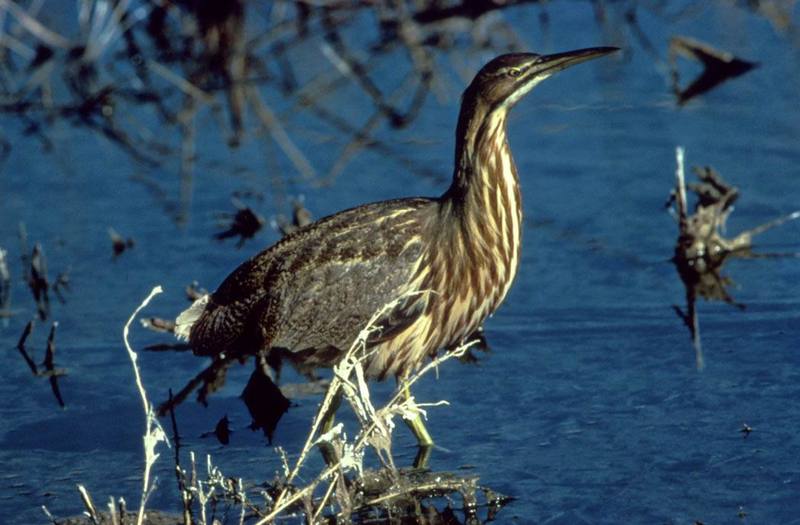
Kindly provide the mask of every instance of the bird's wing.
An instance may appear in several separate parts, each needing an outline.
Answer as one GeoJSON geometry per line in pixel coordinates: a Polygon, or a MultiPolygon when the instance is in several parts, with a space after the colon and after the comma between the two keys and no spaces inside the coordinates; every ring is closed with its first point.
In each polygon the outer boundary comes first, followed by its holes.
{"type": "MultiPolygon", "coordinates": [[[[346,350],[374,313],[386,304],[408,293],[408,284],[416,269],[423,250],[422,232],[435,212],[435,201],[428,199],[402,199],[371,204],[340,212],[300,229],[244,263],[231,274],[209,298],[203,310],[191,327],[190,341],[196,353],[211,355],[229,351],[238,345],[237,352],[253,352],[265,347],[279,347],[292,352],[323,350],[346,350]]],[[[381,319],[383,330],[376,338],[386,337],[412,322],[424,307],[425,296],[406,297],[390,312],[386,312],[381,319]]]]}
{"type": "Polygon", "coordinates": [[[424,299],[418,296],[405,296],[407,282],[411,274],[413,255],[403,253],[396,256],[374,253],[356,261],[336,261],[324,262],[290,276],[285,285],[273,287],[273,291],[283,293],[277,316],[270,310],[269,315],[278,326],[271,345],[293,351],[302,351],[312,349],[331,349],[346,350],[375,315],[375,330],[368,339],[372,343],[389,338],[413,322],[424,309],[424,299]]]}
{"type": "Polygon", "coordinates": [[[413,322],[424,311],[427,296],[414,293],[409,284],[419,265],[423,249],[422,229],[425,222],[425,209],[410,207],[401,202],[366,214],[343,223],[347,227],[329,229],[325,235],[310,239],[292,250],[299,255],[293,260],[284,262],[278,278],[268,287],[269,314],[278,326],[271,345],[294,351],[336,349],[340,351],[347,350],[372,317],[378,315],[368,342],[375,343],[390,338],[413,322]]]}

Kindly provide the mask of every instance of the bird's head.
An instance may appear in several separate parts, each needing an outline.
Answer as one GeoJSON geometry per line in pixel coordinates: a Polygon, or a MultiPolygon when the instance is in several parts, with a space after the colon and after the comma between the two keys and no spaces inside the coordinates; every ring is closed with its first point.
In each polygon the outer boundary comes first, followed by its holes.
{"type": "Polygon", "coordinates": [[[619,49],[614,47],[595,47],[548,55],[529,53],[515,53],[498,56],[486,64],[478,73],[464,94],[465,101],[469,98],[473,99],[474,103],[487,105],[490,111],[501,108],[505,110],[509,109],[536,85],[553,74],[570,66],[608,54],[619,49]]]}

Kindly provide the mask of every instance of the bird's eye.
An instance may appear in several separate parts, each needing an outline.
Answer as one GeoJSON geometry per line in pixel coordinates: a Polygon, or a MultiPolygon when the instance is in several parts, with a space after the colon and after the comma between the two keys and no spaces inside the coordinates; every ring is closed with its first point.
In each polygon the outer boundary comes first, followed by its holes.
{"type": "Polygon", "coordinates": [[[508,75],[512,77],[516,78],[520,76],[522,72],[519,68],[510,68],[508,71],[508,75]]]}

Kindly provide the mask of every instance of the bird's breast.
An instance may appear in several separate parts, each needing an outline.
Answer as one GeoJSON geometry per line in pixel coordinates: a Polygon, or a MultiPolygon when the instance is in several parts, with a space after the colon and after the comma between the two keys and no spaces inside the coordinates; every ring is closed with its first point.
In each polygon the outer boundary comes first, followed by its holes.
{"type": "Polygon", "coordinates": [[[504,300],[516,275],[520,257],[522,216],[520,194],[515,168],[507,146],[495,150],[492,157],[480,160],[486,172],[473,182],[468,200],[457,204],[442,202],[442,213],[425,238],[429,239],[407,291],[425,291],[427,304],[420,316],[401,333],[383,344],[385,350],[376,354],[387,357],[374,362],[378,375],[401,375],[418,366],[427,355],[434,355],[439,349],[455,347],[476,331],[504,300]]]}

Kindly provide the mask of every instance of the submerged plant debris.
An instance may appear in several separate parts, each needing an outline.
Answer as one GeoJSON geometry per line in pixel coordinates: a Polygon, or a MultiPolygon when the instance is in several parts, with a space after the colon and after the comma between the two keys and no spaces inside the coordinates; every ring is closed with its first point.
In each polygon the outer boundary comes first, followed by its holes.
{"type": "Polygon", "coordinates": [[[273,227],[277,229],[283,236],[285,236],[300,228],[312,223],[313,217],[311,213],[304,205],[302,198],[292,199],[292,216],[291,220],[287,219],[284,215],[278,215],[273,223],[273,227]]]}
{"type": "Polygon", "coordinates": [[[281,390],[272,380],[262,366],[256,366],[250,377],[247,384],[241,394],[242,399],[247,407],[252,419],[250,428],[254,430],[261,429],[271,445],[274,431],[280,419],[289,408],[291,403],[281,390]]]}
{"type": "Polygon", "coordinates": [[[230,422],[228,416],[224,415],[217,423],[213,431],[205,432],[201,434],[200,438],[206,438],[212,436],[216,437],[219,443],[223,445],[228,445],[230,442],[230,436],[233,431],[230,428],[230,422]]]}
{"type": "Polygon", "coordinates": [[[50,314],[50,301],[49,296],[50,284],[47,275],[47,269],[45,257],[40,243],[35,243],[30,259],[30,265],[27,272],[27,281],[36,304],[39,317],[43,321],[47,319],[50,314]]]}
{"type": "MultiPolygon", "coordinates": [[[[51,315],[51,307],[50,292],[52,291],[61,303],[66,303],[65,292],[70,292],[70,272],[69,268],[60,272],[52,283],[48,276],[48,269],[44,249],[41,243],[36,242],[31,250],[29,247],[27,229],[24,223],[20,222],[18,228],[18,233],[20,246],[21,276],[30,291],[35,304],[38,317],[41,321],[47,320],[51,315]]],[[[19,312],[11,308],[11,273],[8,266],[8,252],[0,247],[0,318],[10,317],[19,312]]]]}
{"type": "Polygon", "coordinates": [[[683,36],[675,36],[670,40],[669,49],[669,59],[672,71],[673,89],[679,105],[683,105],[691,99],[708,92],[727,80],[740,76],[757,67],[757,63],[745,60],[737,57],[728,52],[715,49],[711,46],[698,40],[683,36]],[[678,55],[703,64],[703,71],[690,83],[685,87],[680,87],[677,59],[678,55]]]}
{"type": "Polygon", "coordinates": [[[234,214],[225,213],[220,215],[222,219],[229,222],[227,229],[214,235],[214,238],[220,241],[232,237],[239,237],[236,247],[240,248],[244,245],[245,241],[252,238],[261,230],[265,223],[265,219],[250,208],[237,199],[233,199],[233,203],[237,210],[234,214]]]}
{"type": "Polygon", "coordinates": [[[134,239],[130,237],[126,238],[121,235],[113,228],[109,227],[108,230],[109,237],[112,243],[113,254],[115,258],[121,256],[126,251],[132,249],[135,245],[134,239]]]}
{"type": "Polygon", "coordinates": [[[730,258],[743,258],[747,259],[780,256],[794,256],[798,254],[757,254],[752,251],[753,238],[764,231],[800,217],[800,211],[796,211],[740,233],[732,238],[726,238],[723,234],[728,216],[734,209],[733,205],[739,196],[739,190],[725,182],[721,175],[710,167],[693,168],[700,183],[691,183],[687,186],[697,196],[693,214],[689,213],[683,162],[683,148],[676,149],[676,186],[671,192],[667,204],[678,222],[679,232],[672,260],[685,287],[687,308],[685,312],[678,306],[673,307],[689,330],[695,351],[697,369],[703,369],[704,361],[696,303],[698,296],[709,301],[723,301],[742,310],[746,306],[736,301],[728,291],[734,282],[722,273],[724,265],[730,258]]]}
{"type": "Polygon", "coordinates": [[[38,376],[38,368],[35,362],[27,351],[25,344],[33,329],[34,323],[31,319],[26,325],[21,335],[17,345],[17,348],[23,358],[33,374],[38,376]]]}

